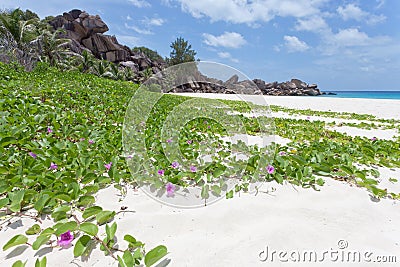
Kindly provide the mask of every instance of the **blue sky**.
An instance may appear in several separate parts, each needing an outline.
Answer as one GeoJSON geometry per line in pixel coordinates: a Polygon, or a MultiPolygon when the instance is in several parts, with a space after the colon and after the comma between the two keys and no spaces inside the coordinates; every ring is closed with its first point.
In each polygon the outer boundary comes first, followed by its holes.
{"type": "Polygon", "coordinates": [[[110,29],[108,34],[115,35],[120,43],[130,46],[145,46],[157,51],[163,56],[169,56],[171,42],[181,36],[190,42],[201,60],[219,62],[232,66],[252,78],[261,78],[267,81],[285,81],[295,77],[310,83],[317,83],[321,89],[326,91],[345,90],[400,90],[400,0],[394,0],[200,0],[163,0],[159,1],[141,0],[95,0],[79,1],[73,0],[63,1],[1,0],[0,9],[18,7],[36,12],[42,18],[49,15],[57,15],[75,8],[84,10],[91,14],[99,14],[110,29]]]}

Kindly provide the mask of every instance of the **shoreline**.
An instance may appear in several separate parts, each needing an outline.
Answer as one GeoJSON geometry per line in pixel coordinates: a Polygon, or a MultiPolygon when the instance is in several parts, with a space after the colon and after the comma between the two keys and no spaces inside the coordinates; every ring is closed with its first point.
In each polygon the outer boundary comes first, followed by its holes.
{"type": "Polygon", "coordinates": [[[282,106],[287,108],[300,109],[304,110],[309,109],[318,111],[347,112],[361,114],[370,114],[382,119],[400,119],[400,100],[392,99],[374,99],[352,98],[319,97],[303,96],[283,96],[249,95],[218,94],[208,93],[174,93],[174,94],[183,96],[231,100],[239,100],[244,99],[255,104],[264,105],[266,104],[282,106]]]}

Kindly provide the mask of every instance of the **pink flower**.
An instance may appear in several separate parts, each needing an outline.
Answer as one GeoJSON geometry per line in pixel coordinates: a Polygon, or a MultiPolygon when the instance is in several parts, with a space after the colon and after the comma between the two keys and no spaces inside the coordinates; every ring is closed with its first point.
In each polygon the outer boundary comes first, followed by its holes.
{"type": "Polygon", "coordinates": [[[161,170],[158,170],[158,174],[162,176],[164,175],[165,171],[163,169],[159,169],[161,170]]]}
{"type": "Polygon", "coordinates": [[[68,231],[62,234],[61,233],[60,240],[57,241],[57,244],[62,247],[66,247],[71,244],[71,243],[74,238],[73,234],[72,234],[69,229],[68,231]]]}
{"type": "Polygon", "coordinates": [[[190,169],[191,172],[196,172],[197,170],[198,169],[194,166],[191,166],[190,169]]]}
{"type": "Polygon", "coordinates": [[[375,137],[371,138],[371,141],[376,141],[377,139],[378,138],[375,137]]]}
{"type": "Polygon", "coordinates": [[[192,144],[192,140],[187,140],[187,144],[192,144]]]}
{"type": "Polygon", "coordinates": [[[84,138],[80,138],[80,141],[84,141],[86,139],[84,138]]]}
{"type": "Polygon", "coordinates": [[[309,120],[310,120],[310,116],[307,116],[306,119],[309,120]]]}
{"type": "Polygon", "coordinates": [[[268,165],[266,168],[267,172],[270,174],[274,173],[274,169],[275,170],[273,166],[272,165],[268,165]]]}
{"type": "Polygon", "coordinates": [[[166,141],[167,143],[171,143],[173,141],[171,139],[167,139],[166,141]]]}
{"type": "Polygon", "coordinates": [[[109,171],[112,165],[112,162],[111,162],[107,164],[104,164],[104,166],[107,170],[108,171],[109,171]]]}
{"type": "Polygon", "coordinates": [[[170,165],[174,168],[178,168],[179,167],[179,163],[178,162],[174,162],[170,165]]]}
{"type": "Polygon", "coordinates": [[[174,196],[174,192],[176,188],[175,185],[169,182],[169,183],[166,184],[167,197],[171,197],[174,196]]]}
{"type": "Polygon", "coordinates": [[[285,151],[281,151],[277,154],[279,154],[279,156],[283,156],[287,154],[285,151]]]}
{"type": "Polygon", "coordinates": [[[51,163],[49,169],[50,170],[56,170],[58,168],[57,164],[56,164],[52,162],[51,163]]]}
{"type": "Polygon", "coordinates": [[[92,140],[87,141],[90,143],[88,144],[93,144],[95,142],[92,140]]]}
{"type": "Polygon", "coordinates": [[[52,133],[53,131],[49,126],[47,129],[47,133],[52,133]]]}
{"type": "Polygon", "coordinates": [[[35,153],[31,152],[28,153],[28,154],[35,159],[37,158],[37,155],[35,153]]]}

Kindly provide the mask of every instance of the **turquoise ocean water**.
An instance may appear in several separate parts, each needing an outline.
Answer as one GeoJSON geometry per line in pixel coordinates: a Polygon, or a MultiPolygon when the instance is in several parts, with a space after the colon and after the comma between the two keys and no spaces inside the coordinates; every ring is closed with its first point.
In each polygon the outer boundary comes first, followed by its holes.
{"type": "Polygon", "coordinates": [[[336,95],[323,95],[318,97],[327,97],[332,98],[330,97],[341,98],[357,98],[378,99],[395,99],[400,100],[400,91],[329,91],[338,94],[336,95]]]}

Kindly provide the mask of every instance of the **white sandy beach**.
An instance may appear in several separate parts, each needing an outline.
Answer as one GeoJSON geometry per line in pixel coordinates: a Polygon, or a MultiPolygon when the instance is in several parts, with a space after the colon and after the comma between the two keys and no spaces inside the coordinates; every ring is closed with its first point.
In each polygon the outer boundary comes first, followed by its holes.
{"type": "MultiPolygon", "coordinates": [[[[326,182],[320,191],[295,187],[289,184],[280,185],[275,183],[265,184],[257,195],[242,194],[229,200],[223,199],[209,206],[195,209],[180,209],[160,204],[147,196],[140,190],[129,189],[127,195],[120,202],[117,190],[111,187],[103,190],[97,195],[97,204],[105,209],[119,210],[121,206],[127,206],[129,212],[119,214],[116,218],[118,225],[117,235],[120,241],[128,233],[146,243],[146,248],[150,249],[162,243],[167,246],[169,254],[158,266],[302,266],[400,266],[400,202],[388,199],[375,200],[365,189],[355,187],[345,183],[326,178],[326,182]],[[290,258],[305,252],[317,254],[319,262],[293,262],[290,258]],[[378,256],[395,256],[398,263],[378,263],[378,256]],[[360,262],[346,262],[347,253],[361,255],[360,262]]],[[[341,111],[376,115],[380,118],[400,119],[400,100],[349,99],[329,98],[250,96],[255,103],[261,103],[260,98],[264,98],[267,103],[291,108],[341,112],[341,111]]],[[[86,262],[74,258],[72,248],[61,250],[57,248],[50,253],[48,249],[42,248],[37,255],[46,255],[48,259],[48,266],[118,266],[110,257],[104,257],[97,248],[86,262]]],[[[1,266],[10,266],[17,259],[29,259],[27,266],[34,266],[34,253],[29,247],[18,257],[21,247],[0,252],[1,266]]],[[[31,220],[15,218],[13,224],[3,227],[1,234],[3,243],[16,234],[23,233],[31,225],[35,223],[31,220]]],[[[382,183],[396,193],[400,193],[400,183],[392,183],[387,180],[392,177],[400,180],[400,169],[380,168],[382,183]]],[[[372,133],[376,138],[389,138],[400,133],[382,130],[372,133]]],[[[196,96],[226,99],[238,99],[235,95],[196,94],[196,96]]],[[[347,127],[346,132],[353,135],[362,134],[357,128],[347,127]]]]}

